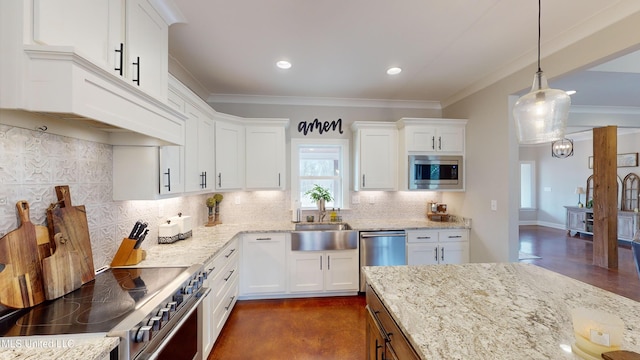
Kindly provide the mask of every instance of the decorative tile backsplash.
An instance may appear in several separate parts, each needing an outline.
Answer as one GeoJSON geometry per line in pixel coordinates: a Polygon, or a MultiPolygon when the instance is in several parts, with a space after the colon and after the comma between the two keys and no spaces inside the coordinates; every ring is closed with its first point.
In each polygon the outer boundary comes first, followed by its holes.
{"type": "MultiPolygon", "coordinates": [[[[193,217],[193,226],[201,226],[206,223],[208,213],[205,201],[210,194],[205,194],[151,201],[112,201],[112,146],[104,144],[19,128],[0,124],[0,237],[18,227],[16,203],[22,199],[30,203],[30,217],[33,224],[46,225],[46,208],[56,200],[55,185],[66,185],[70,186],[72,205],[85,205],[96,269],[109,264],[122,239],[128,235],[136,220],[148,221],[150,231],[142,247],[161,246],[157,244],[158,225],[180,212],[193,217]]],[[[291,220],[290,191],[223,192],[224,198],[220,205],[220,218],[223,223],[243,223],[291,220]]],[[[427,201],[437,200],[437,193],[421,192],[362,192],[351,194],[360,197],[360,203],[351,205],[351,209],[341,212],[344,221],[351,219],[394,219],[405,218],[416,219],[425,217],[427,201]]]]}

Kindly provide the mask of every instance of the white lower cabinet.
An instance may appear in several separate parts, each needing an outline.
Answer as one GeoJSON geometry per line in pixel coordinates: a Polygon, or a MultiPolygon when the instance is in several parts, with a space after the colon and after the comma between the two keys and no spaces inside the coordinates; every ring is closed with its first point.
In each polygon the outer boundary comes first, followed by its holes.
{"type": "Polygon", "coordinates": [[[236,301],[238,294],[239,263],[238,259],[239,247],[238,239],[234,239],[217,255],[205,265],[204,269],[208,275],[204,283],[204,287],[208,287],[212,290],[202,302],[199,320],[200,333],[202,337],[202,350],[203,358],[207,358],[214,344],[236,301]]]}
{"type": "Polygon", "coordinates": [[[407,265],[413,265],[452,264],[468,263],[469,259],[468,229],[450,229],[445,230],[407,230],[407,265]]]}
{"type": "Polygon", "coordinates": [[[241,268],[240,295],[258,295],[280,293],[286,292],[286,233],[258,233],[256,234],[244,234],[242,240],[241,253],[241,268]]]}
{"type": "Polygon", "coordinates": [[[358,260],[359,262],[358,250],[336,250],[327,252],[315,251],[291,251],[289,255],[289,289],[290,293],[303,292],[346,291],[357,291],[359,286],[358,260]]]}

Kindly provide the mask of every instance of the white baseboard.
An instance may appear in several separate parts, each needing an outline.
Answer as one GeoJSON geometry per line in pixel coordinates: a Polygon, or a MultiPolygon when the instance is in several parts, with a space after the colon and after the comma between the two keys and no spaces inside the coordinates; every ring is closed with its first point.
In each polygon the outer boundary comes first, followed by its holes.
{"type": "Polygon", "coordinates": [[[521,221],[519,222],[519,226],[528,225],[534,225],[548,227],[562,230],[566,230],[566,226],[565,224],[561,224],[548,222],[533,220],[530,220],[526,221],[521,221]]]}

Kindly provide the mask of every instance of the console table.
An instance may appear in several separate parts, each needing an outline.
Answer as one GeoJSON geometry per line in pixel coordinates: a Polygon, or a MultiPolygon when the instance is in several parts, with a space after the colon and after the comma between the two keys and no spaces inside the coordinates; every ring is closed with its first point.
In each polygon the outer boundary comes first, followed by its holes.
{"type": "MultiPolygon", "coordinates": [[[[572,206],[565,206],[567,214],[566,215],[566,228],[569,233],[573,232],[585,234],[593,235],[593,209],[589,208],[572,206]]],[[[618,221],[617,225],[618,229],[618,239],[621,240],[632,241],[636,230],[640,228],[640,213],[629,211],[618,211],[618,221]]]]}

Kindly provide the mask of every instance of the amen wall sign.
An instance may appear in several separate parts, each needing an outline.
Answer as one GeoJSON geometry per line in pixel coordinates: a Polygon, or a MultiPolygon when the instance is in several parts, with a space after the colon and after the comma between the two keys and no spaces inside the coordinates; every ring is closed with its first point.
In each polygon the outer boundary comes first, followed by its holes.
{"type": "Polygon", "coordinates": [[[320,134],[331,131],[337,131],[341,134],[343,134],[342,125],[342,119],[338,119],[333,121],[319,121],[317,118],[310,122],[304,121],[299,122],[298,127],[298,132],[302,133],[306,136],[315,130],[320,134]]]}

